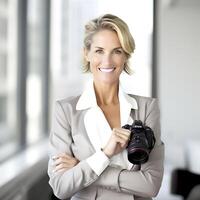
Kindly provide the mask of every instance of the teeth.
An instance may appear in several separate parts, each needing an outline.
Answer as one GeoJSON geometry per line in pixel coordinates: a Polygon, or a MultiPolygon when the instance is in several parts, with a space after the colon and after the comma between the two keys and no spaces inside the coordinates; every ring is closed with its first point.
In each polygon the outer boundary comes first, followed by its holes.
{"type": "Polygon", "coordinates": [[[99,68],[100,71],[108,73],[114,71],[115,68],[99,68]]]}

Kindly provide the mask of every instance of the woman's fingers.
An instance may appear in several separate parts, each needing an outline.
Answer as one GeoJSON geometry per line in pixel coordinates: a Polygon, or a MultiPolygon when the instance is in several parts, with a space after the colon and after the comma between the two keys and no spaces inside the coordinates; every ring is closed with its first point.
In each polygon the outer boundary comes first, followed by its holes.
{"type": "Polygon", "coordinates": [[[68,159],[73,158],[73,157],[65,153],[60,153],[58,154],[54,156],[53,155],[53,160],[55,160],[59,158],[62,158],[66,159],[64,158],[68,159]]]}
{"type": "Polygon", "coordinates": [[[114,134],[118,136],[127,141],[128,140],[129,140],[131,133],[130,131],[125,129],[120,128],[118,129],[113,129],[114,134]]]}
{"type": "Polygon", "coordinates": [[[76,158],[66,154],[67,153],[61,153],[55,156],[53,156],[54,164],[54,172],[58,171],[67,170],[73,167],[79,162],[76,158]]]}
{"type": "Polygon", "coordinates": [[[121,128],[114,128],[113,131],[118,133],[127,137],[129,137],[131,133],[130,130],[125,129],[121,128]]]}
{"type": "Polygon", "coordinates": [[[54,172],[66,170],[71,168],[72,166],[70,168],[70,166],[63,163],[62,163],[58,165],[54,168],[54,172]]]}
{"type": "Polygon", "coordinates": [[[116,140],[119,144],[120,142],[120,145],[122,149],[126,148],[127,145],[130,138],[131,132],[128,130],[121,128],[116,128],[118,129],[113,129],[113,132],[116,137],[116,140]]]}
{"type": "Polygon", "coordinates": [[[72,158],[65,158],[61,157],[56,160],[55,161],[55,165],[60,165],[58,164],[62,163],[66,165],[76,165],[78,162],[79,161],[75,158],[70,157],[72,158]]]}
{"type": "Polygon", "coordinates": [[[54,162],[55,165],[58,165],[62,163],[66,163],[66,164],[70,162],[68,159],[60,157],[61,158],[57,158],[54,162]]]}
{"type": "Polygon", "coordinates": [[[66,166],[62,163],[58,164],[60,165],[56,165],[56,167],[54,169],[55,172],[62,169],[64,169],[68,166],[66,166]]]}

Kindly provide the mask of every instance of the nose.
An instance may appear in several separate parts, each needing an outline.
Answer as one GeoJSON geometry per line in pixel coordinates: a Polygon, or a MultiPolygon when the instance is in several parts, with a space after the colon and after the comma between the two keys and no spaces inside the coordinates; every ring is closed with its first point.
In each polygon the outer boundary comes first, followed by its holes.
{"type": "Polygon", "coordinates": [[[104,66],[112,66],[112,58],[111,54],[104,54],[102,62],[103,67],[104,66]]]}

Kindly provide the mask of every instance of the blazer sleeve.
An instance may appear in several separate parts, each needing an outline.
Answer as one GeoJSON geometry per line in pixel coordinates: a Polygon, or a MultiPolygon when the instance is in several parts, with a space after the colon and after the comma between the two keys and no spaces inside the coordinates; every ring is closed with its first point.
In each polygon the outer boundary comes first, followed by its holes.
{"type": "Polygon", "coordinates": [[[164,145],[161,140],[160,135],[160,114],[158,106],[158,103],[156,99],[152,99],[152,101],[148,103],[146,111],[145,124],[150,127],[151,127],[154,132],[156,139],[156,143],[153,149],[150,154],[148,162],[141,165],[141,169],[138,171],[124,170],[116,169],[118,168],[109,167],[103,172],[98,180],[92,184],[96,185],[121,192],[123,192],[147,198],[154,197],[158,194],[161,184],[163,176],[164,166],[163,168],[164,158],[164,145]],[[118,178],[112,178],[116,176],[118,178]]]}
{"type": "Polygon", "coordinates": [[[53,121],[49,140],[50,144],[49,143],[50,148],[49,152],[50,156],[48,166],[49,183],[51,186],[55,195],[61,199],[65,199],[71,197],[75,193],[85,187],[93,183],[98,177],[95,172],[94,172],[86,161],[86,160],[81,161],[74,167],[64,172],[53,172],[54,167],[52,158],[53,156],[63,152],[73,156],[71,148],[72,141],[70,124],[65,113],[61,104],[58,100],[55,105],[53,117],[53,121]]]}

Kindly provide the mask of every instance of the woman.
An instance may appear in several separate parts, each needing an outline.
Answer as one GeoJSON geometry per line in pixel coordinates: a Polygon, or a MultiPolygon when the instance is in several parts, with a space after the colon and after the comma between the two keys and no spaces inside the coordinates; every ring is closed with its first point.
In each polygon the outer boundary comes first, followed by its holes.
{"type": "Polygon", "coordinates": [[[125,22],[119,18],[109,14],[107,14],[91,21],[85,26],[84,54],[84,71],[91,71],[93,76],[93,80],[80,96],[64,99],[56,102],[53,124],[50,139],[50,156],[48,172],[50,178],[49,182],[56,196],[61,199],[65,199],[71,197],[72,200],[86,199],[91,200],[107,200],[113,198],[116,200],[150,199],[157,195],[160,188],[163,175],[164,146],[160,138],[160,134],[159,111],[156,99],[131,95],[124,93],[120,87],[119,78],[123,70],[127,73],[130,73],[128,61],[135,48],[134,41],[125,22]],[[131,124],[136,119],[140,120],[154,131],[156,143],[150,154],[148,161],[140,166],[134,165],[128,161],[126,147],[130,137],[130,131],[121,127],[126,124],[131,124]]]}

